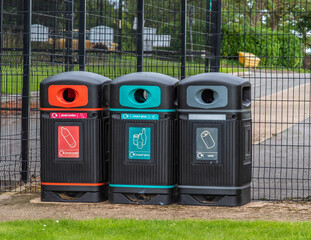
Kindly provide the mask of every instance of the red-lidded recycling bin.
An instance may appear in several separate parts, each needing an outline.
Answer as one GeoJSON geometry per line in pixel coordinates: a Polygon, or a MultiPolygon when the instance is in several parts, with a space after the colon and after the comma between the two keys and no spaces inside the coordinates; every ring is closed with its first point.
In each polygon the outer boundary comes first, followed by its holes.
{"type": "Polygon", "coordinates": [[[109,89],[111,80],[98,74],[77,71],[57,74],[42,81],[40,85],[41,134],[41,197],[42,201],[97,202],[107,199],[108,183],[108,168],[109,150],[108,146],[109,138],[109,89]]]}

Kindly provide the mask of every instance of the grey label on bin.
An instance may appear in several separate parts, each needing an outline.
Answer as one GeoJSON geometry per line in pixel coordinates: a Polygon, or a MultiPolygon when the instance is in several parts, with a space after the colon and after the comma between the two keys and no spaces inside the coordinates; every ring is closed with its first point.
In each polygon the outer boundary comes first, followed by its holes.
{"type": "Polygon", "coordinates": [[[196,160],[203,161],[201,160],[213,161],[218,162],[218,128],[197,128],[196,131],[196,160]]]}
{"type": "Polygon", "coordinates": [[[189,120],[226,120],[226,115],[224,114],[189,114],[189,120]]]}

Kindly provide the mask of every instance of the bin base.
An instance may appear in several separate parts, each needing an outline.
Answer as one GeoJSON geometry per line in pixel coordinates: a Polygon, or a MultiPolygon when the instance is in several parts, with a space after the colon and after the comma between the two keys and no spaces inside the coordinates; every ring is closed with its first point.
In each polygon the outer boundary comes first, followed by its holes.
{"type": "Polygon", "coordinates": [[[125,204],[148,205],[167,205],[175,203],[177,199],[177,193],[176,188],[170,189],[156,189],[134,188],[118,188],[110,187],[109,201],[112,203],[119,204],[125,204]]]}
{"type": "Polygon", "coordinates": [[[239,189],[232,187],[231,191],[229,186],[226,190],[220,189],[218,190],[216,186],[214,190],[196,187],[195,189],[179,189],[178,199],[177,203],[181,205],[191,205],[214,206],[241,206],[250,202],[251,200],[251,193],[250,191],[251,189],[249,185],[245,187],[239,187],[239,189]]]}
{"type": "Polygon", "coordinates": [[[42,191],[41,196],[41,201],[48,202],[83,202],[88,203],[86,202],[92,203],[101,202],[107,200],[107,196],[108,195],[103,192],[58,192],[46,191],[42,191]]]}
{"type": "Polygon", "coordinates": [[[160,194],[151,196],[149,195],[142,196],[140,195],[134,194],[110,193],[109,200],[111,203],[118,204],[127,204],[148,205],[168,205],[172,204],[176,202],[176,198],[175,196],[175,201],[173,196],[169,195],[164,195],[160,194]]]}
{"type": "Polygon", "coordinates": [[[42,186],[41,193],[41,201],[48,202],[78,202],[93,203],[105,201],[108,199],[108,185],[104,185],[106,186],[96,187],[82,187],[52,186],[42,186]]]}

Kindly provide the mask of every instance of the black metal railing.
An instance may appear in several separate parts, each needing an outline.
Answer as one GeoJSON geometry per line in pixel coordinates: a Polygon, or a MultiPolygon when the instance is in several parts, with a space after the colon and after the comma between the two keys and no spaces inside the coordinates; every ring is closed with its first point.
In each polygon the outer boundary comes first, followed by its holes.
{"type": "Polygon", "coordinates": [[[74,70],[89,71],[104,75],[112,79],[125,74],[138,71],[148,71],[164,73],[180,80],[191,75],[207,72],[221,72],[238,75],[252,81],[253,141],[253,170],[252,199],[284,200],[310,200],[311,192],[311,132],[310,128],[311,30],[311,2],[307,0],[296,1],[292,0],[281,1],[247,0],[115,0],[29,0],[21,1],[17,0],[5,1],[1,0],[0,5],[0,77],[1,95],[0,118],[0,191],[39,191],[40,175],[40,155],[39,86],[42,79],[61,72],[74,70]]]}

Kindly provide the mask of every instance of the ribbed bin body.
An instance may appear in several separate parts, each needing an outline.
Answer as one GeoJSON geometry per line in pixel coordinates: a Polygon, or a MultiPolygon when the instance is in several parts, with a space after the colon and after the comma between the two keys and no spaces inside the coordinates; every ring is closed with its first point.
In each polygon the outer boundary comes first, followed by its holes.
{"type": "Polygon", "coordinates": [[[110,202],[115,203],[156,204],[169,204],[174,202],[176,186],[176,156],[177,152],[176,135],[176,129],[175,90],[177,80],[161,74],[149,73],[136,73],[123,76],[113,81],[111,87],[111,164],[110,187],[110,202]],[[135,95],[146,90],[145,98],[141,101],[135,95]]]}
{"type": "Polygon", "coordinates": [[[251,167],[250,160],[246,151],[247,146],[245,145],[249,144],[249,139],[246,139],[244,133],[246,128],[251,128],[251,123],[249,119],[244,120],[210,121],[189,121],[180,119],[179,121],[180,133],[179,138],[180,146],[189,146],[184,148],[180,147],[179,157],[180,161],[179,176],[179,184],[182,185],[205,186],[242,186],[251,182],[251,167]],[[195,148],[195,143],[193,139],[195,134],[195,129],[199,127],[209,127],[211,126],[219,128],[219,135],[221,138],[219,141],[219,159],[217,164],[210,163],[206,164],[197,162],[195,164],[188,159],[193,159],[196,151],[195,148]]]}
{"type": "Polygon", "coordinates": [[[58,159],[54,161],[42,161],[41,179],[45,182],[61,182],[66,183],[70,182],[75,183],[100,183],[107,180],[108,172],[106,160],[108,159],[107,152],[107,143],[109,134],[106,127],[109,120],[107,112],[93,112],[88,114],[90,118],[78,120],[73,119],[70,121],[62,119],[56,121],[50,118],[48,113],[43,113],[41,116],[41,127],[47,131],[42,132],[41,140],[42,144],[42,159],[58,159]],[[54,140],[58,138],[57,127],[60,126],[77,126],[81,127],[81,134],[84,138],[80,138],[80,146],[81,161],[80,159],[73,163],[74,160],[66,161],[58,158],[57,145],[57,141],[54,140]],[[91,116],[94,114],[98,115],[95,117],[91,116]]]}
{"type": "Polygon", "coordinates": [[[153,134],[151,149],[152,155],[150,162],[139,163],[138,160],[132,162],[124,156],[124,153],[128,152],[128,142],[126,138],[118,144],[112,144],[112,155],[113,161],[111,165],[111,170],[113,174],[111,176],[111,183],[122,183],[136,185],[175,185],[176,183],[175,170],[176,172],[175,163],[172,159],[176,159],[174,148],[175,130],[174,132],[175,114],[169,113],[166,117],[168,118],[157,121],[125,121],[118,119],[113,119],[117,114],[112,114],[112,132],[118,136],[122,136],[129,127],[145,127],[143,126],[151,127],[153,134]]]}
{"type": "Polygon", "coordinates": [[[178,180],[179,204],[206,205],[216,205],[235,206],[244,204],[250,201],[251,163],[251,128],[250,83],[240,78],[224,74],[211,73],[198,75],[181,81],[178,87],[178,93],[179,105],[178,109],[179,137],[179,169],[178,180]]]}
{"type": "Polygon", "coordinates": [[[98,202],[107,199],[108,193],[108,169],[109,151],[108,147],[109,139],[109,113],[108,109],[109,103],[109,88],[110,80],[99,75],[85,72],[68,72],[66,73],[58,74],[45,80],[41,84],[41,97],[40,101],[41,109],[41,161],[42,201],[98,202]]]}

